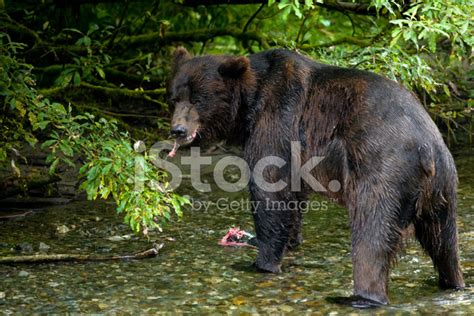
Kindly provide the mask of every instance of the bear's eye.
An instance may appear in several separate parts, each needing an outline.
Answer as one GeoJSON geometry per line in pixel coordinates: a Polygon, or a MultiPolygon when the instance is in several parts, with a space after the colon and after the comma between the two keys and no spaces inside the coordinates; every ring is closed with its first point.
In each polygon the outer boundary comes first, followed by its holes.
{"type": "Polygon", "coordinates": [[[196,98],[191,98],[191,100],[190,100],[192,104],[196,105],[200,105],[201,103],[200,99],[196,98]]]}
{"type": "Polygon", "coordinates": [[[179,102],[179,99],[176,97],[174,97],[170,99],[170,103],[175,103],[179,102]]]}
{"type": "Polygon", "coordinates": [[[168,102],[168,106],[170,111],[174,111],[174,109],[176,105],[176,104],[179,100],[176,98],[170,98],[168,102]]]}

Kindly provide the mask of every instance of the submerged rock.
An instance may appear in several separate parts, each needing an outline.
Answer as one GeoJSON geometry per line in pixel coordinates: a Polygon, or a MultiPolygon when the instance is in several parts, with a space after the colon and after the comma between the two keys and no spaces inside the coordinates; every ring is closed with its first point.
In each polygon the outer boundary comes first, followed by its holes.
{"type": "Polygon", "coordinates": [[[46,252],[50,250],[48,249],[52,248],[48,245],[42,242],[39,243],[39,248],[38,248],[40,252],[46,252]]]}
{"type": "Polygon", "coordinates": [[[14,250],[18,252],[25,253],[31,253],[33,252],[33,248],[32,244],[31,244],[27,242],[24,242],[17,245],[15,245],[14,250]]]}
{"type": "Polygon", "coordinates": [[[20,277],[28,277],[29,275],[29,273],[23,270],[19,272],[18,275],[20,277]]]}
{"type": "Polygon", "coordinates": [[[121,241],[128,240],[132,239],[132,235],[130,234],[131,235],[116,236],[118,235],[109,237],[108,236],[107,240],[112,241],[121,241]]]}
{"type": "Polygon", "coordinates": [[[56,229],[59,234],[65,234],[69,232],[71,230],[65,225],[58,225],[56,229]]]}

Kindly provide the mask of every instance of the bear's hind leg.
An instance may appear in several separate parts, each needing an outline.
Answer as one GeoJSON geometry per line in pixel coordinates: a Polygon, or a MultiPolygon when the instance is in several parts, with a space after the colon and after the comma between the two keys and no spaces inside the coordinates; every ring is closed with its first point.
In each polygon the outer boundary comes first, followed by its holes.
{"type": "Polygon", "coordinates": [[[382,213],[375,210],[369,213],[358,214],[352,218],[352,253],[354,292],[353,296],[349,297],[343,297],[327,298],[330,302],[344,305],[348,305],[360,309],[373,308],[388,304],[388,288],[389,270],[395,258],[401,237],[394,228],[391,223],[385,223],[381,222],[382,218],[369,218],[373,216],[376,217],[382,213]]]}
{"type": "Polygon", "coordinates": [[[383,230],[388,228],[384,224],[368,223],[361,225],[358,223],[352,233],[352,255],[354,288],[354,295],[357,305],[351,304],[355,307],[367,307],[358,305],[363,305],[364,299],[368,299],[366,303],[370,306],[378,304],[381,305],[388,304],[388,288],[389,270],[395,258],[396,252],[400,238],[391,232],[384,232],[383,230]],[[391,233],[393,236],[388,237],[391,233]]]}
{"type": "Polygon", "coordinates": [[[465,285],[460,267],[458,251],[457,233],[456,222],[454,212],[448,208],[440,211],[424,212],[415,219],[415,234],[422,246],[432,259],[435,267],[438,271],[439,275],[439,284],[442,289],[462,289],[465,285]]]}
{"type": "Polygon", "coordinates": [[[351,222],[352,254],[354,289],[354,300],[352,306],[359,308],[371,307],[377,305],[384,305],[389,303],[388,292],[389,271],[395,260],[396,254],[400,247],[401,237],[399,222],[399,212],[396,208],[397,204],[389,199],[397,199],[387,195],[381,196],[377,190],[365,190],[366,186],[360,186],[365,189],[358,191],[357,203],[349,208],[351,222]]]}
{"type": "Polygon", "coordinates": [[[302,222],[302,215],[301,210],[292,210],[292,225],[290,231],[289,239],[287,245],[287,249],[290,250],[295,250],[298,246],[302,244],[303,240],[302,233],[301,234],[302,222]]]}

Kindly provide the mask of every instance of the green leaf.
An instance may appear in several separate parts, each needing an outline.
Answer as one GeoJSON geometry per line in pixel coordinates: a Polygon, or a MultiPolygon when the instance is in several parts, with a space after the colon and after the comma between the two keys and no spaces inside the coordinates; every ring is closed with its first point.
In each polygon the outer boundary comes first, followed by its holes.
{"type": "Polygon", "coordinates": [[[446,95],[450,97],[451,95],[450,91],[447,85],[443,85],[442,88],[443,86],[443,91],[444,91],[446,95]]]}
{"type": "Polygon", "coordinates": [[[56,86],[65,87],[71,82],[73,76],[73,72],[71,70],[67,70],[69,71],[63,73],[56,79],[55,84],[56,86]]]}
{"type": "Polygon", "coordinates": [[[29,144],[30,146],[34,146],[37,142],[38,141],[36,137],[34,137],[34,135],[30,133],[25,133],[25,139],[29,144]]]}
{"type": "Polygon", "coordinates": [[[85,36],[83,37],[78,39],[75,44],[78,45],[89,47],[90,47],[91,43],[91,38],[89,36],[85,36]]]}
{"type": "Polygon", "coordinates": [[[79,73],[80,72],[75,71],[77,72],[74,72],[73,80],[73,84],[76,86],[79,86],[81,82],[81,77],[79,73]]]}
{"type": "Polygon", "coordinates": [[[106,187],[104,187],[100,192],[102,200],[103,199],[107,199],[111,191],[110,192],[110,188],[106,187]]]}
{"type": "Polygon", "coordinates": [[[49,140],[48,140],[42,143],[41,148],[42,149],[44,149],[51,146],[57,142],[57,140],[53,139],[49,140]]]}
{"type": "Polygon", "coordinates": [[[10,109],[13,110],[17,107],[16,106],[17,103],[15,98],[11,98],[9,103],[10,105],[10,109]]]}
{"type": "Polygon", "coordinates": [[[63,141],[59,143],[59,147],[63,153],[67,156],[72,157],[74,154],[73,150],[68,141],[63,141]]]}
{"type": "Polygon", "coordinates": [[[175,212],[179,217],[182,217],[182,212],[180,203],[174,199],[171,202],[175,212]]]}
{"type": "Polygon", "coordinates": [[[102,174],[106,175],[107,174],[109,173],[112,167],[112,164],[107,164],[102,170],[102,174]]]}
{"type": "Polygon", "coordinates": [[[49,169],[49,174],[51,174],[51,175],[55,173],[56,168],[60,160],[60,158],[56,158],[51,165],[49,169]]]}
{"type": "Polygon", "coordinates": [[[54,111],[59,113],[62,116],[66,116],[67,114],[66,110],[62,104],[58,103],[53,103],[52,102],[51,107],[54,111]]]}
{"type": "Polygon", "coordinates": [[[97,178],[99,174],[99,170],[98,166],[93,166],[87,173],[87,179],[90,183],[91,182],[97,178]]]}
{"type": "Polygon", "coordinates": [[[127,204],[127,199],[122,199],[120,202],[118,209],[117,207],[117,212],[120,212],[118,213],[125,211],[125,208],[127,204]]]}
{"type": "Polygon", "coordinates": [[[99,75],[102,79],[105,79],[106,75],[105,77],[105,73],[103,69],[97,66],[96,65],[96,70],[99,75]]]}
{"type": "Polygon", "coordinates": [[[389,46],[391,48],[396,45],[398,41],[402,34],[402,33],[400,30],[392,39],[389,46]]]}
{"type": "Polygon", "coordinates": [[[63,31],[68,31],[77,33],[83,35],[83,34],[80,30],[73,28],[64,28],[63,31]]]}
{"type": "Polygon", "coordinates": [[[48,120],[38,121],[34,126],[34,129],[41,128],[39,129],[43,130],[52,122],[48,120]]]}
{"type": "Polygon", "coordinates": [[[72,159],[66,158],[61,159],[69,166],[73,168],[77,167],[76,166],[75,163],[71,160],[72,159]]]}
{"type": "Polygon", "coordinates": [[[90,45],[91,47],[91,38],[87,36],[85,36],[84,39],[84,45],[89,47],[90,45]]]}
{"type": "Polygon", "coordinates": [[[17,100],[16,101],[15,107],[18,111],[20,116],[23,117],[26,115],[26,111],[27,112],[25,107],[24,104],[17,100]]]}
{"type": "Polygon", "coordinates": [[[99,26],[98,25],[94,23],[95,24],[91,24],[87,33],[87,35],[90,35],[96,31],[99,30],[99,26]]]}

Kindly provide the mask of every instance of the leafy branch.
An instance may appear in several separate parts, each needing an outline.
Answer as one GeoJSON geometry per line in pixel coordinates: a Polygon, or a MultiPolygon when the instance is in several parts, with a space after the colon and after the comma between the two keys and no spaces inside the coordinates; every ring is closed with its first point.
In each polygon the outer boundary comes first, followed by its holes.
{"type": "MultiPolygon", "coordinates": [[[[151,229],[161,229],[162,225],[171,219],[173,212],[179,219],[182,215],[181,207],[190,202],[186,199],[176,194],[169,188],[167,172],[154,166],[153,159],[146,153],[133,147],[132,140],[128,133],[119,131],[116,120],[98,119],[93,115],[86,112],[78,115],[73,114],[72,106],[65,107],[44,97],[34,89],[34,81],[31,73],[32,67],[18,60],[14,53],[24,46],[11,41],[0,33],[0,59],[5,70],[0,77],[1,96],[5,107],[1,120],[0,134],[5,140],[0,147],[0,162],[5,163],[9,151],[15,146],[20,149],[26,139],[32,146],[40,141],[42,149],[49,149],[49,154],[46,161],[50,165],[49,172],[54,176],[59,165],[64,164],[71,167],[76,167],[76,159],[79,155],[84,162],[79,171],[82,181],[81,188],[85,190],[89,199],[107,199],[111,197],[116,203],[118,212],[124,213],[124,220],[136,232],[141,231],[146,234],[151,229]],[[42,139],[47,134],[46,140],[42,139]]],[[[110,93],[124,93],[129,96],[145,95],[146,97],[163,94],[164,90],[160,89],[145,92],[96,86],[82,81],[79,86],[89,89],[110,93]]],[[[65,86],[55,89],[66,89],[65,86]]]]}

